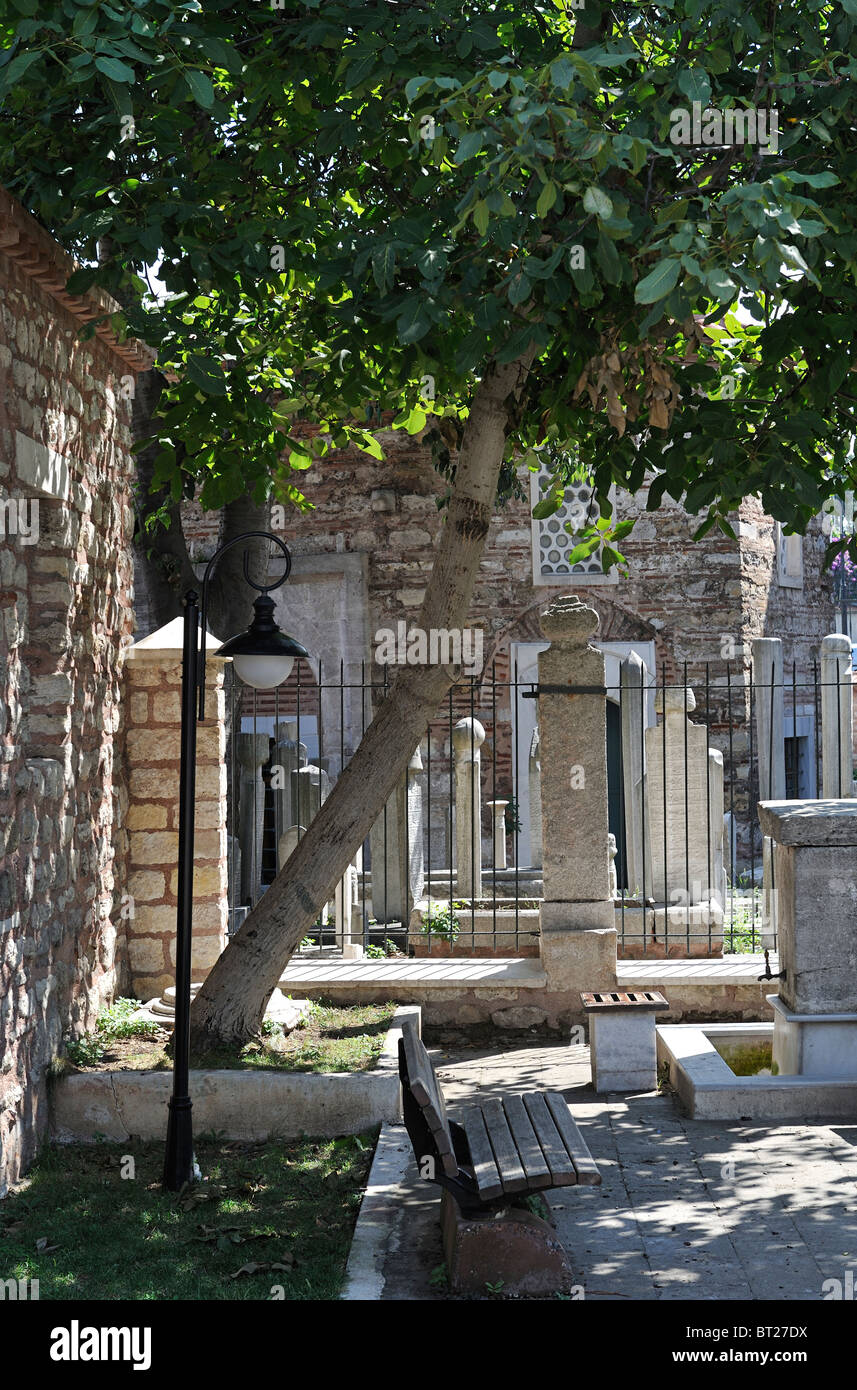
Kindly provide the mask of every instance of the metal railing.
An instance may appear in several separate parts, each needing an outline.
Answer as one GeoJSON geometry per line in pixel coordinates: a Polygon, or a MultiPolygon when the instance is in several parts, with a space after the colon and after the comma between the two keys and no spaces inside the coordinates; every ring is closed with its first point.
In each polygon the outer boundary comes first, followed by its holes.
{"type": "MultiPolygon", "coordinates": [[[[769,797],[775,762],[784,768],[786,798],[818,796],[822,783],[822,682],[818,661],[801,675],[795,663],[784,680],[757,679],[753,671],[725,662],[646,674],[639,697],[625,685],[607,687],[605,715],[610,829],[616,840],[615,915],[620,955],[708,955],[776,947],[774,863],[763,842],[756,803],[769,797]],[[757,727],[759,700],[782,705],[783,743],[780,749],[773,716],[767,722],[767,748],[760,749],[757,727]],[[646,778],[630,797],[625,747],[632,735],[642,752],[646,778]],[[643,848],[636,882],[628,871],[631,840],[643,848]],[[695,710],[679,692],[693,690],[695,710]],[[670,705],[670,718],[652,711],[670,705]]],[[[477,678],[461,680],[452,687],[420,743],[421,767],[412,767],[363,846],[355,847],[349,942],[372,954],[536,955],[543,870],[538,853],[538,768],[529,758],[538,684],[496,664],[477,678]],[[479,815],[470,816],[469,852],[457,820],[456,758],[472,767],[479,754],[479,815]],[[461,852],[482,875],[462,876],[461,852]],[[502,811],[487,804],[505,801],[501,833],[493,833],[502,811]],[[457,741],[455,731],[463,718],[471,721],[457,741]],[[482,749],[477,722],[486,731],[482,749]]],[[[265,695],[235,685],[232,699],[228,822],[231,929],[235,929],[277,873],[284,810],[298,798],[311,811],[333,785],[369,724],[373,706],[387,693],[388,677],[347,679],[343,668],[316,678],[302,661],[286,685],[265,695]],[[269,741],[259,772],[262,789],[249,796],[241,777],[238,739],[249,734],[269,741]],[[303,791],[284,796],[277,751],[291,743],[304,771],[303,791]],[[258,846],[259,875],[238,872],[239,843],[258,846]],[[276,741],[282,724],[291,725],[292,739],[276,741]]],[[[321,915],[303,949],[323,955],[341,951],[347,940],[333,905],[321,915]]],[[[843,718],[837,720],[838,795],[850,795],[850,745],[843,756],[843,718]]],[[[837,702],[850,705],[850,671],[838,680],[837,702]]],[[[293,821],[295,840],[306,831],[298,818],[293,821]]]]}

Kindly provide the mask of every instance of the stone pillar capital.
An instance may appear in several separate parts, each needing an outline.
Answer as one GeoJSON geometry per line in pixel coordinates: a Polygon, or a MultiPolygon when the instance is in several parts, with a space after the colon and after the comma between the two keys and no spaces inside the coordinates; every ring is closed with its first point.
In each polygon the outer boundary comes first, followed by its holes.
{"type": "Polygon", "coordinates": [[[560,596],[552,601],[540,614],[539,622],[543,636],[553,644],[561,646],[573,646],[588,645],[589,638],[597,631],[600,619],[596,611],[581,602],[577,596],[560,596]]]}

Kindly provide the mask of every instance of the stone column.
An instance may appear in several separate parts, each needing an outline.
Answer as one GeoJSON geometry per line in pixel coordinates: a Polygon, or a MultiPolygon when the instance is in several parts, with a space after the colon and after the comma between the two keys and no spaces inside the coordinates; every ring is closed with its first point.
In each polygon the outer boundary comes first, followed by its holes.
{"type": "Polygon", "coordinates": [[[492,812],[493,822],[493,867],[499,869],[506,869],[506,836],[505,813],[509,803],[505,800],[494,800],[487,803],[492,812]]]}
{"type": "MultiPolygon", "coordinates": [[[[144,1000],[161,996],[175,981],[178,857],[178,803],[180,762],[182,622],[180,617],[130,648],[125,669],[126,758],[129,792],[127,826],[129,833],[129,913],[126,921],[131,993],[144,1000]]],[[[192,969],[194,982],[202,982],[226,945],[228,908],[226,740],[226,718],[223,678],[224,662],[209,654],[206,670],[207,688],[206,721],[197,728],[197,749],[192,969]]],[[[209,651],[221,645],[209,634],[207,644],[209,651]]]]}
{"type": "Polygon", "coordinates": [[[559,597],[541,615],[541,630],[551,646],[539,655],[539,721],[542,769],[544,897],[540,914],[540,948],[549,990],[569,994],[569,1017],[580,1015],[579,991],[616,989],[616,934],[609,876],[607,785],[605,656],[587,642],[598,626],[598,615],[575,597],[559,597]]]}
{"type": "Polygon", "coordinates": [[[852,661],[850,640],[846,635],[837,633],[823,637],[821,648],[822,769],[822,794],[824,798],[849,798],[852,794],[852,710],[853,690],[851,674],[852,661]]]}
{"type": "Polygon", "coordinates": [[[268,734],[238,733],[234,739],[239,769],[238,833],[241,850],[241,902],[254,905],[260,893],[265,791],[261,768],[269,759],[270,741],[268,734]]]}
{"type": "Polygon", "coordinates": [[[530,824],[531,866],[542,867],[543,858],[540,739],[538,724],[533,732],[528,761],[530,824]]]}
{"type": "Polygon", "coordinates": [[[485,729],[478,720],[467,717],[457,721],[452,733],[455,781],[455,818],[456,886],[459,896],[467,898],[480,898],[482,893],[481,836],[481,746],[485,738],[485,729]]]}
{"type": "Polygon", "coordinates": [[[622,757],[624,796],[625,842],[628,890],[631,896],[651,897],[653,884],[651,859],[650,828],[647,821],[645,794],[645,704],[647,696],[647,668],[636,653],[631,653],[620,663],[622,757]]]}

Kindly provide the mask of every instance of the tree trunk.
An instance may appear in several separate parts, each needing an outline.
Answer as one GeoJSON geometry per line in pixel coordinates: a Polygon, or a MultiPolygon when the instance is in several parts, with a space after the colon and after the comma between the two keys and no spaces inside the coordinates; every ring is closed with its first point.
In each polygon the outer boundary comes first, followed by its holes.
{"type": "MultiPolygon", "coordinates": [[[[152,491],[155,458],[162,447],[155,441],[137,455],[135,562],[136,613],[139,637],[148,635],[181,614],[183,593],[196,584],[183,533],[179,504],[170,500],[168,507],[169,524],[150,533],[144,527],[145,518],[167,498],[165,493],[152,491]]],[[[164,383],[161,373],[153,369],[138,376],[133,402],[132,431],[135,440],[148,436],[164,383]]]]}
{"type": "MultiPolygon", "coordinates": [[[[369,833],[454,679],[447,669],[404,666],[349,763],[283,869],[236,934],[208,976],[191,1008],[192,1046],[197,1053],[221,1042],[245,1042],[259,1030],[268,1000],[298,943],[310,930],[355,853],[369,833]]],[[[464,433],[450,502],[420,616],[423,630],[464,627],[491,517],[511,414],[516,410],[536,348],[532,347],[514,363],[490,367],[476,391],[464,433]]]]}

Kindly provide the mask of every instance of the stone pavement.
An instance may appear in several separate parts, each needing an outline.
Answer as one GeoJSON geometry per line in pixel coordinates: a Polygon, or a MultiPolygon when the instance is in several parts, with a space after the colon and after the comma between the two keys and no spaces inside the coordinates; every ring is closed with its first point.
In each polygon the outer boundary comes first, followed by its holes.
{"type": "MultiPolygon", "coordinates": [[[[767,1125],[749,1122],[721,1125],[681,1117],[672,1095],[596,1097],[590,1083],[587,1047],[530,1043],[500,1051],[476,1048],[430,1048],[454,1119],[459,1104],[502,1092],[549,1087],[563,1092],[603,1175],[601,1188],[563,1189],[545,1195],[587,1300],[621,1303],[630,1300],[823,1300],[823,1282],[857,1270],[857,1123],[767,1125]]],[[[448,1298],[435,1272],[443,1264],[438,1222],[439,1191],[419,1180],[403,1130],[400,1159],[406,1174],[397,1199],[383,1204],[385,1251],[376,1262],[379,1297],[384,1300],[423,1300],[448,1298]]]]}

